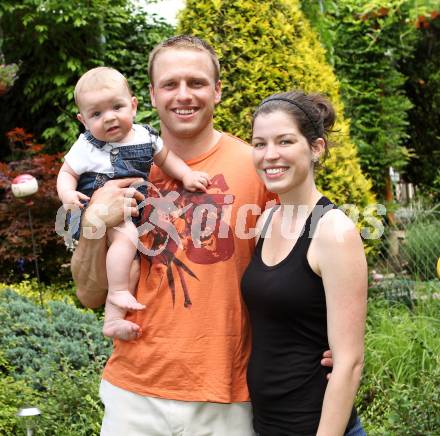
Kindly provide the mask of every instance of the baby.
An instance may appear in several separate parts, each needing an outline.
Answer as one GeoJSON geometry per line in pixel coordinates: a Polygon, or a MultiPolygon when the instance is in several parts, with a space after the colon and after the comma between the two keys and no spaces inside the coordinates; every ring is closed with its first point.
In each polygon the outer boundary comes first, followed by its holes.
{"type": "MultiPolygon", "coordinates": [[[[179,158],[166,147],[153,128],[133,123],[137,108],[137,98],[132,95],[127,81],[123,75],[113,68],[97,67],[86,72],[79,80],[75,87],[74,96],[79,112],[77,118],[84,126],[86,130],[78,139],[66,155],[57,180],[57,191],[65,209],[72,210],[71,227],[74,222],[75,210],[83,210],[94,191],[113,178],[140,177],[147,180],[152,162],[159,166],[171,177],[181,180],[185,188],[190,191],[200,190],[205,191],[210,182],[208,174],[193,171],[179,158]]],[[[141,310],[146,307],[139,303],[133,295],[134,289],[129,289],[129,277],[133,261],[138,263],[136,245],[138,234],[135,224],[130,220],[122,223],[116,228],[107,229],[108,250],[106,264],[109,289],[105,308],[104,335],[125,340],[134,340],[141,334],[139,326],[125,319],[126,311],[141,310]]],[[[79,239],[79,216],[76,212],[76,231],[72,238],[79,239]]],[[[141,186],[139,190],[145,195],[147,187],[141,186]]]]}

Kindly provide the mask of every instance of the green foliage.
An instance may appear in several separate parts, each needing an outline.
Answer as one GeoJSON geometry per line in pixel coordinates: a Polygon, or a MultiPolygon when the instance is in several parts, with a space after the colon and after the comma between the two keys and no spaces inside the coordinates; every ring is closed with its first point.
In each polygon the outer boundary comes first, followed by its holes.
{"type": "Polygon", "coordinates": [[[3,334],[0,340],[0,347],[4,352],[4,356],[14,368],[14,378],[25,380],[36,388],[41,388],[47,385],[47,380],[53,377],[54,373],[61,370],[65,365],[73,369],[80,369],[97,362],[101,363],[110,353],[110,342],[104,339],[101,330],[102,326],[93,313],[82,311],[68,304],[58,301],[49,302],[47,306],[42,307],[10,290],[3,290],[0,295],[0,322],[7,334],[3,334]]]}
{"type": "Polygon", "coordinates": [[[100,401],[98,393],[102,366],[102,362],[78,370],[74,370],[67,365],[61,371],[57,372],[54,378],[46,381],[45,401],[41,401],[39,407],[42,412],[42,421],[39,434],[57,436],[61,435],[72,436],[88,436],[99,435],[103,412],[103,406],[100,401]]]}
{"type": "Polygon", "coordinates": [[[21,60],[19,78],[12,89],[3,98],[5,103],[0,109],[2,124],[0,134],[18,125],[42,136],[50,151],[60,151],[68,148],[78,136],[80,126],[76,119],[76,110],[73,99],[73,88],[80,75],[88,69],[104,64],[116,67],[126,74],[141,102],[141,121],[148,121],[153,112],[145,107],[148,100],[148,83],[146,77],[148,54],[153,45],[171,32],[171,27],[149,16],[138,6],[128,0],[79,0],[71,3],[61,0],[2,0],[0,8],[0,15],[2,31],[2,50],[8,63],[21,60]]]}
{"type": "Polygon", "coordinates": [[[358,397],[357,407],[362,416],[367,434],[377,436],[386,434],[403,436],[426,435],[434,435],[440,426],[440,320],[440,301],[435,299],[421,301],[411,310],[404,306],[390,306],[382,300],[370,301],[366,334],[366,356],[364,374],[358,397]]]}
{"type": "Polygon", "coordinates": [[[407,179],[415,184],[425,192],[431,194],[436,201],[440,200],[440,124],[438,123],[438,115],[440,113],[440,12],[435,13],[434,11],[428,19],[423,16],[419,18],[418,38],[413,60],[401,63],[401,69],[409,77],[406,85],[406,92],[414,106],[409,112],[409,128],[408,130],[410,137],[408,145],[415,150],[415,156],[412,157],[406,170],[407,179]],[[420,21],[420,18],[425,18],[424,21],[420,21]]]}
{"type": "Polygon", "coordinates": [[[5,374],[6,370],[8,372],[12,369],[2,354],[0,354],[0,435],[8,435],[19,434],[18,427],[18,421],[16,415],[17,411],[24,405],[28,404],[33,395],[33,390],[22,380],[15,380],[12,376],[5,374]]]}
{"type": "Polygon", "coordinates": [[[308,92],[315,91],[326,93],[335,105],[338,115],[338,135],[333,137],[340,144],[333,151],[318,179],[319,187],[339,204],[353,203],[361,207],[375,200],[370,192],[370,183],[361,172],[355,146],[349,140],[349,123],[343,116],[343,108],[339,96],[339,85],[331,68],[325,60],[325,54],[316,35],[311,29],[299,7],[298,1],[272,0],[262,2],[249,0],[188,0],[180,18],[178,32],[191,34],[202,37],[212,44],[218,53],[223,69],[222,77],[223,91],[222,102],[217,109],[215,118],[217,127],[245,139],[249,139],[252,112],[262,99],[275,92],[285,91],[295,88],[301,88],[308,92]]]}
{"type": "Polygon", "coordinates": [[[98,395],[101,365],[92,364],[85,368],[75,370],[66,365],[53,373],[51,377],[44,380],[40,390],[33,389],[23,379],[16,379],[12,376],[0,374],[0,435],[14,435],[25,434],[16,414],[21,407],[28,406],[38,407],[42,413],[38,421],[38,427],[34,432],[34,436],[87,436],[98,435],[102,418],[103,408],[98,395]]]}
{"type": "Polygon", "coordinates": [[[341,0],[337,2],[330,0],[321,2],[322,10],[318,10],[312,2],[302,1],[303,6],[315,25],[321,32],[321,38],[329,53],[329,58],[341,83],[341,92],[346,109],[345,113],[351,120],[351,133],[359,151],[362,167],[373,181],[375,193],[384,198],[389,166],[402,171],[412,154],[411,149],[406,147],[408,122],[408,112],[413,105],[405,94],[404,85],[406,78],[399,70],[398,64],[403,58],[410,62],[415,43],[415,29],[410,23],[409,19],[413,3],[406,0],[373,1],[369,0],[341,0]]]}

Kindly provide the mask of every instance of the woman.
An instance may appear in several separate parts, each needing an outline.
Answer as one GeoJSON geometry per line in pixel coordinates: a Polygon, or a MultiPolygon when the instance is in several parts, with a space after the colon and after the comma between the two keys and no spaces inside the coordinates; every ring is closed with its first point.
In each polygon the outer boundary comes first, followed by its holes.
{"type": "Polygon", "coordinates": [[[280,204],[264,213],[259,220],[260,235],[254,255],[242,279],[242,292],[250,314],[253,338],[253,346],[247,375],[254,415],[254,430],[260,436],[307,435],[365,435],[353,406],[363,367],[363,342],[367,294],[367,267],[361,239],[354,224],[316,189],[314,178],[315,165],[328,154],[327,135],[335,122],[335,113],[329,101],[321,95],[290,92],[274,95],[264,100],[255,112],[253,120],[253,154],[256,170],[269,191],[279,194],[280,204]],[[330,347],[332,351],[334,366],[328,382],[326,369],[320,365],[320,355],[330,347]]]}

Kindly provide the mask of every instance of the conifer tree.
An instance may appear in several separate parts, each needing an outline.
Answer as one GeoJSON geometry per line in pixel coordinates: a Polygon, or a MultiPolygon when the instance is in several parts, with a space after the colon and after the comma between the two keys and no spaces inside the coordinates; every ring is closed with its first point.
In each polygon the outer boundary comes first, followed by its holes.
{"type": "Polygon", "coordinates": [[[216,110],[216,127],[246,140],[250,137],[252,112],[262,99],[273,93],[302,88],[305,92],[319,92],[327,94],[335,106],[338,117],[336,132],[331,139],[339,145],[332,149],[324,167],[318,172],[318,184],[321,190],[339,205],[349,203],[362,207],[374,201],[370,183],[361,172],[356,149],[349,137],[349,122],[343,117],[343,108],[339,93],[339,85],[331,66],[326,62],[325,53],[316,35],[301,11],[298,0],[267,0],[263,2],[258,0],[187,0],[186,7],[181,13],[177,32],[201,37],[212,44],[219,56],[222,67],[222,101],[216,110]]]}

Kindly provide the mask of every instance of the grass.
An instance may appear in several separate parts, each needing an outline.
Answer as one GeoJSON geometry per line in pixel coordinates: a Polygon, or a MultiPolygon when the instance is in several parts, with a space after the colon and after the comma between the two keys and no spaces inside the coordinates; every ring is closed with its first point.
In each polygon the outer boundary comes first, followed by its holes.
{"type": "Polygon", "coordinates": [[[394,435],[398,436],[437,435],[440,428],[440,301],[432,298],[417,302],[412,309],[402,304],[390,304],[383,299],[377,298],[370,302],[365,341],[366,349],[366,359],[363,379],[358,397],[358,408],[368,435],[394,435]]]}

